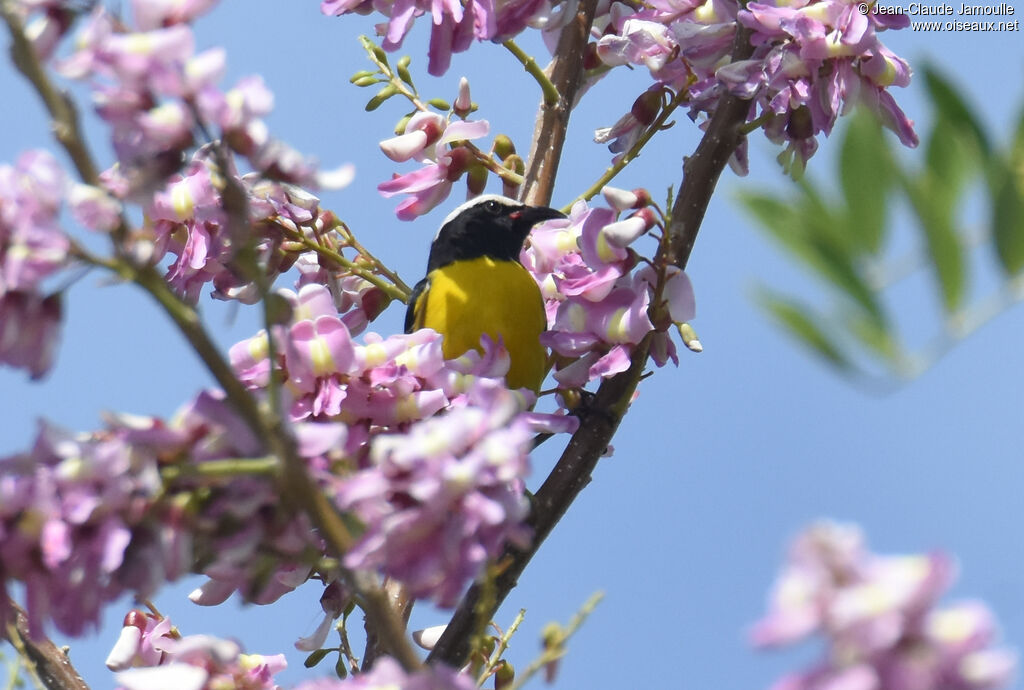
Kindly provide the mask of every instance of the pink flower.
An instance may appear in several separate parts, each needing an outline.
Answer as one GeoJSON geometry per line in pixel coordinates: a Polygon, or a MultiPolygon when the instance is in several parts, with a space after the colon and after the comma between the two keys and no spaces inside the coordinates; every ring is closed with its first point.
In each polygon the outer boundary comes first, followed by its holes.
{"type": "MultiPolygon", "coordinates": [[[[473,140],[486,136],[489,130],[488,121],[456,121],[448,124],[435,142],[431,163],[413,172],[399,176],[378,185],[378,189],[385,198],[402,193],[411,195],[399,204],[395,212],[400,220],[411,220],[430,211],[448,196],[453,182],[461,176],[465,169],[467,152],[461,148],[449,149],[447,145],[454,141],[473,140]]],[[[435,120],[425,118],[417,123],[423,125],[423,134],[409,133],[415,140],[412,146],[419,147],[421,137],[425,146],[431,135],[428,131],[438,124],[435,120]]],[[[397,146],[385,142],[387,149],[397,152],[409,146],[397,146]]],[[[418,156],[420,149],[416,148],[408,157],[418,156]]],[[[426,156],[427,152],[423,150],[421,155],[426,156]]]]}
{"type": "Polygon", "coordinates": [[[810,669],[786,676],[773,686],[780,689],[823,690],[840,687],[895,690],[917,690],[940,688],[979,690],[1006,686],[1015,666],[1015,654],[990,646],[995,640],[995,623],[987,607],[976,601],[938,608],[937,601],[954,579],[952,560],[940,553],[905,556],[880,556],[867,552],[861,532],[854,526],[823,522],[809,528],[794,541],[789,561],[776,582],[770,600],[768,615],[752,627],[751,640],[757,647],[790,644],[817,632],[826,638],[825,658],[810,669]]]}

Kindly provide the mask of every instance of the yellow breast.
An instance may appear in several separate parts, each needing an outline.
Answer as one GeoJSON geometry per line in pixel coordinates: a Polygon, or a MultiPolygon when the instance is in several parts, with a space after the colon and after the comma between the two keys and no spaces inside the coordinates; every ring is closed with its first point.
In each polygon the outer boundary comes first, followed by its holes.
{"type": "Polygon", "coordinates": [[[444,335],[443,351],[447,359],[458,357],[471,349],[480,350],[480,338],[485,333],[496,341],[500,338],[509,354],[511,362],[506,381],[510,388],[526,387],[538,392],[546,370],[546,351],[538,339],[547,326],[540,289],[528,272],[518,262],[494,260],[487,256],[470,260],[457,261],[431,272],[428,277],[429,287],[417,306],[417,327],[429,327],[444,335]]]}

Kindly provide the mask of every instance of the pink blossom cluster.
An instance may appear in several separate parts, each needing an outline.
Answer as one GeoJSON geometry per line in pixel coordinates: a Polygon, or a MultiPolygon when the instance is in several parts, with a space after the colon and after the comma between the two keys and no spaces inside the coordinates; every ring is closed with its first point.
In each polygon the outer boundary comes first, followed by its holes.
{"type": "MultiPolygon", "coordinates": [[[[886,89],[909,84],[911,72],[908,64],[883,46],[878,33],[909,26],[907,15],[882,15],[862,12],[863,6],[849,0],[799,0],[795,2],[752,2],[743,6],[731,0],[654,0],[636,11],[623,3],[613,3],[604,21],[607,25],[596,41],[597,54],[606,65],[645,65],[656,83],[614,127],[597,131],[597,141],[611,141],[615,153],[626,151],[658,113],[649,106],[649,95],[667,87],[676,92],[687,92],[692,118],[712,114],[720,96],[727,92],[752,101],[747,122],[758,122],[770,140],[787,145],[779,160],[797,177],[817,146],[816,135],[830,133],[838,117],[858,102],[867,106],[909,147],[918,144],[912,124],[886,89]],[[730,59],[734,34],[740,26],[750,30],[753,55],[737,62],[730,59]]],[[[742,149],[733,162],[744,168],[742,149]]]]}
{"type": "Polygon", "coordinates": [[[481,379],[446,413],[414,424],[404,433],[378,435],[371,444],[367,467],[338,483],[335,496],[337,506],[358,516],[366,526],[359,542],[345,557],[345,564],[352,569],[376,568],[406,584],[413,596],[434,599],[439,606],[454,606],[467,583],[481,572],[488,559],[497,556],[508,540],[526,548],[530,534],[522,525],[529,511],[522,481],[528,473],[533,434],[522,413],[522,398],[493,379],[481,379]]]}
{"type": "Polygon", "coordinates": [[[144,199],[181,166],[186,154],[196,143],[196,132],[202,129],[226,143],[235,152],[245,157],[255,171],[274,179],[309,185],[318,183],[316,168],[305,158],[270,135],[262,118],[273,108],[273,96],[258,76],[242,78],[232,89],[223,92],[217,85],[225,69],[226,55],[220,47],[196,53],[193,32],[188,23],[214,6],[217,0],[190,0],[183,2],[135,0],[131,3],[133,23],[128,26],[98,3],[77,36],[74,53],[55,62],[58,72],[71,79],[89,82],[97,112],[112,128],[112,142],[119,162],[104,174],[105,187],[121,199],[144,199]]]}
{"type": "Polygon", "coordinates": [[[53,362],[61,320],[61,301],[59,292],[50,292],[44,282],[63,268],[68,262],[69,240],[58,223],[66,181],[64,174],[53,156],[41,150],[22,153],[15,165],[0,165],[0,363],[26,369],[33,378],[39,378],[48,371],[53,362]]]}
{"type": "Polygon", "coordinates": [[[530,24],[551,13],[551,4],[543,0],[510,0],[499,2],[492,0],[444,0],[440,1],[418,0],[321,0],[321,10],[324,15],[333,16],[351,13],[366,14],[376,11],[388,19],[377,26],[377,34],[382,36],[384,49],[390,51],[398,50],[416,18],[429,13],[431,21],[428,72],[436,76],[444,74],[450,66],[452,54],[467,50],[474,40],[503,41],[519,33],[530,24]]]}
{"type": "Polygon", "coordinates": [[[373,568],[407,583],[415,594],[450,606],[468,580],[477,575],[487,558],[497,555],[507,539],[524,539],[521,523],[526,513],[522,481],[528,471],[527,455],[533,431],[570,431],[576,424],[574,417],[527,412],[534,396],[526,391],[509,392],[500,380],[510,364],[505,349],[486,342],[482,354],[474,350],[455,360],[444,360],[440,335],[428,329],[384,338],[368,332],[362,344],[355,342],[327,287],[308,283],[297,294],[286,293],[294,309],[291,324],[274,328],[275,362],[271,362],[266,331],[232,347],[231,360],[240,379],[253,390],[262,390],[268,383],[272,366],[282,382],[285,409],[294,422],[342,422],[347,433],[333,448],[344,456],[344,465],[319,475],[340,508],[357,516],[365,527],[360,540],[344,561],[351,568],[373,568]]]}
{"type": "Polygon", "coordinates": [[[643,208],[626,218],[619,219],[620,211],[642,205],[649,196],[606,187],[603,193],[613,206],[592,208],[582,201],[574,205],[567,220],[549,220],[532,231],[529,246],[522,253],[521,260],[540,285],[550,326],[541,341],[557,354],[555,378],[562,387],[580,387],[593,380],[611,376],[628,368],[633,349],[649,333],[654,331],[651,353],[659,367],[670,359],[677,362],[675,347],[663,323],[657,329],[649,316],[653,298],[666,302],[670,320],[677,323],[691,320],[695,315],[695,302],[691,284],[685,273],[673,267],[666,268],[661,280],[656,270],[630,246],[656,224],[651,209],[643,208]]]}
{"type": "MultiPolygon", "coordinates": [[[[62,632],[77,636],[98,623],[102,606],[130,589],[145,596],[153,592],[149,584],[181,575],[189,565],[177,557],[188,550],[187,536],[165,526],[150,510],[161,485],[156,458],[133,450],[120,433],[77,436],[44,424],[31,451],[0,460],[0,571],[5,581],[16,580],[24,584],[26,609],[33,634],[42,633],[45,620],[52,620],[62,632]]],[[[167,515],[168,526],[174,517],[167,515]]]]}
{"type": "Polygon", "coordinates": [[[78,4],[75,0],[17,0],[9,5],[25,26],[25,34],[38,55],[43,59],[50,59],[61,40],[73,24],[78,4]]]}
{"type": "MultiPolygon", "coordinates": [[[[245,266],[239,261],[255,259],[260,271],[272,280],[301,260],[304,266],[317,263],[315,256],[300,240],[341,252],[344,247],[333,225],[337,220],[319,208],[319,199],[296,185],[269,180],[254,172],[234,180],[245,201],[244,208],[232,210],[240,217],[233,218],[225,205],[224,178],[214,162],[211,148],[201,148],[182,172],[173,174],[144,207],[147,224],[140,236],[134,240],[138,254],[144,246],[149,262],[160,263],[170,256],[166,277],[168,284],[189,302],[196,303],[205,284],[212,284],[214,298],[233,299],[250,304],[260,299],[260,292],[252,278],[254,266],[245,266]]],[[[361,303],[372,296],[364,293],[372,286],[362,281],[362,285],[349,287],[359,293],[355,298],[361,303]]],[[[387,301],[372,304],[372,313],[361,312],[367,321],[375,317],[387,301]]],[[[322,271],[318,277],[327,279],[327,271],[322,271]]]]}
{"type": "MultiPolygon", "coordinates": [[[[25,587],[26,608],[33,631],[40,631],[48,619],[66,634],[79,635],[98,623],[102,606],[128,591],[148,598],[165,582],[197,569],[212,578],[194,598],[200,603],[219,603],[236,590],[249,600],[267,604],[308,579],[311,569],[303,557],[322,548],[305,516],[286,509],[270,478],[243,474],[222,482],[205,479],[200,468],[208,462],[263,457],[262,447],[219,394],[202,393],[168,423],[153,418],[113,417],[106,431],[77,435],[43,424],[32,450],[0,460],[0,572],[5,580],[19,580],[25,587]],[[178,478],[169,481],[162,475],[172,467],[178,478]]],[[[341,438],[344,430],[334,424],[296,428],[300,449],[313,461],[341,438]]]]}
{"type": "Polygon", "coordinates": [[[772,589],[768,614],[753,627],[750,638],[757,647],[791,644],[818,632],[826,641],[824,659],[808,670],[785,676],[772,686],[773,690],[983,690],[1007,686],[1016,667],[1016,655],[1005,649],[992,647],[997,635],[994,617],[981,601],[966,601],[940,607],[937,600],[953,582],[955,568],[949,557],[941,553],[889,556],[870,553],[857,526],[823,522],[810,527],[793,541],[788,560],[772,589]]]}
{"type": "Polygon", "coordinates": [[[170,619],[148,615],[134,609],[126,617],[118,640],[105,662],[116,674],[119,690],[153,690],[172,687],[176,690],[216,690],[226,688],[243,688],[247,690],[279,690],[273,676],[286,668],[287,664],[283,654],[272,655],[244,654],[236,642],[203,635],[180,636],[172,626],[170,619]]]}

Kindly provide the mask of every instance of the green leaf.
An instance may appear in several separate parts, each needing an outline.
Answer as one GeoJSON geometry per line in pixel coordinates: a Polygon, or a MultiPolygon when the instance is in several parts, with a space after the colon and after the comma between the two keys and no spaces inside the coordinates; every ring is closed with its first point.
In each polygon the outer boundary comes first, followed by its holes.
{"type": "Polygon", "coordinates": [[[819,236],[811,245],[816,253],[816,268],[830,281],[856,304],[862,308],[863,312],[880,326],[884,326],[887,322],[875,292],[870,287],[867,280],[856,267],[853,257],[841,246],[824,242],[819,236]]]}
{"type": "MultiPolygon", "coordinates": [[[[1024,155],[1017,155],[1016,159],[1007,164],[1002,164],[1000,174],[993,175],[992,202],[992,231],[996,254],[1005,273],[1009,276],[1016,276],[1024,267],[1024,155]]],[[[1014,152],[1019,153],[1020,149],[1014,152]]]]}
{"type": "Polygon", "coordinates": [[[843,352],[811,313],[796,302],[773,295],[763,289],[757,296],[757,301],[787,332],[831,365],[843,371],[853,370],[853,365],[843,352]]]}
{"type": "Polygon", "coordinates": [[[970,180],[977,167],[973,149],[967,137],[954,126],[948,119],[940,118],[936,122],[928,138],[925,153],[925,167],[936,192],[934,200],[942,203],[943,212],[951,213],[956,206],[966,183],[970,180]]]}
{"type": "Polygon", "coordinates": [[[762,227],[770,232],[778,239],[785,242],[785,238],[791,235],[797,221],[797,214],[792,204],[788,203],[773,195],[748,191],[740,193],[739,200],[746,209],[762,227]]]}
{"type": "Polygon", "coordinates": [[[926,172],[921,178],[904,178],[904,187],[923,231],[933,270],[939,286],[943,304],[947,314],[956,311],[962,304],[966,282],[966,268],[962,244],[954,226],[953,217],[946,190],[926,172]]]}
{"type": "Polygon", "coordinates": [[[902,354],[896,338],[887,326],[878,324],[875,320],[863,318],[854,314],[847,322],[847,329],[861,344],[884,360],[893,365],[900,361],[902,354]]]}
{"type": "Polygon", "coordinates": [[[959,131],[969,136],[976,144],[983,157],[987,159],[991,153],[991,146],[984,130],[968,105],[961,97],[953,85],[933,67],[926,65],[923,70],[926,87],[933,104],[941,117],[945,118],[959,131]]]}
{"type": "Polygon", "coordinates": [[[880,325],[884,325],[885,318],[875,295],[865,279],[855,267],[851,244],[843,234],[839,224],[809,182],[800,183],[804,193],[799,203],[789,202],[764,194],[750,193],[741,194],[740,200],[761,225],[791,253],[846,294],[880,325]]]}
{"type": "Polygon", "coordinates": [[[839,161],[840,181],[846,204],[847,231],[860,247],[871,253],[878,253],[884,241],[886,212],[888,193],[893,176],[890,150],[878,120],[865,109],[859,108],[848,124],[842,144],[839,161]]]}

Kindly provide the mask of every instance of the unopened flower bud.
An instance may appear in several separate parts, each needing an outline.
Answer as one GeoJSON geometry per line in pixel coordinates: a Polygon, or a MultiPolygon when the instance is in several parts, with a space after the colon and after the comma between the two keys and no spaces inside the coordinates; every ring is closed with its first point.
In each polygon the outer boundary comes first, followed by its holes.
{"type": "MultiPolygon", "coordinates": [[[[503,162],[503,167],[520,176],[525,175],[525,163],[519,155],[513,153],[506,158],[503,162]]],[[[513,181],[502,177],[503,189],[503,194],[508,197],[515,198],[518,194],[519,185],[513,181]]]]}
{"type": "Polygon", "coordinates": [[[393,84],[389,84],[384,87],[372,98],[366,104],[365,109],[367,112],[371,112],[375,110],[387,100],[398,93],[398,89],[393,84]]]}
{"type": "Polygon", "coordinates": [[[423,629],[412,633],[412,637],[415,643],[424,649],[429,651],[433,649],[443,633],[447,626],[445,625],[439,625],[423,629]]]}
{"type": "Polygon", "coordinates": [[[677,328],[684,345],[690,350],[698,353],[703,351],[703,347],[695,331],[690,324],[685,322],[677,324],[677,328]]]}
{"type": "Polygon", "coordinates": [[[470,113],[473,109],[470,94],[470,88],[468,80],[463,76],[459,81],[458,94],[452,108],[455,114],[460,117],[464,117],[470,113]]]}
{"type": "Polygon", "coordinates": [[[503,160],[516,153],[515,146],[511,138],[504,134],[499,134],[494,138],[493,149],[494,153],[501,159],[503,160]]]}
{"type": "Polygon", "coordinates": [[[636,218],[642,218],[645,224],[645,230],[649,230],[657,225],[658,219],[654,211],[650,207],[645,207],[640,209],[631,217],[636,218]]]}
{"type": "Polygon", "coordinates": [[[515,671],[513,665],[503,659],[496,665],[494,676],[494,686],[495,690],[502,690],[513,685],[515,678],[515,671]]]}
{"type": "Polygon", "coordinates": [[[331,650],[325,649],[317,649],[308,655],[304,661],[304,666],[307,668],[313,668],[318,664],[329,654],[331,650]]]}
{"type": "Polygon", "coordinates": [[[617,211],[623,211],[628,209],[637,208],[638,196],[633,192],[609,186],[602,187],[602,194],[608,204],[617,211]]]}
{"type": "Polygon", "coordinates": [[[489,172],[485,166],[481,165],[474,165],[469,168],[467,176],[467,186],[469,194],[473,196],[478,195],[483,193],[486,187],[489,175],[489,172]]]}
{"type": "Polygon", "coordinates": [[[521,157],[516,154],[512,154],[503,160],[502,164],[504,168],[513,172],[519,175],[523,175],[525,172],[525,163],[521,157]]]}
{"type": "Polygon", "coordinates": [[[447,172],[447,180],[453,182],[461,177],[464,172],[466,172],[473,156],[470,150],[463,146],[457,146],[448,153],[450,161],[447,172]]]}
{"type": "Polygon", "coordinates": [[[350,78],[350,82],[354,84],[362,86],[361,80],[369,78],[375,78],[378,72],[372,71],[364,70],[356,73],[350,78]]]}
{"type": "Polygon", "coordinates": [[[131,667],[132,661],[139,650],[146,625],[146,617],[141,611],[132,610],[125,616],[124,625],[115,644],[104,663],[111,671],[120,671],[131,667]]]}
{"type": "Polygon", "coordinates": [[[584,70],[594,70],[603,65],[598,52],[598,45],[594,42],[589,42],[586,47],[583,63],[584,70]]]}
{"type": "Polygon", "coordinates": [[[601,231],[609,244],[620,249],[628,246],[647,231],[648,227],[646,220],[638,214],[636,214],[624,220],[618,221],[605,226],[601,231]]]}
{"type": "Polygon", "coordinates": [[[795,140],[802,139],[806,139],[813,136],[814,132],[814,128],[810,109],[806,106],[802,106],[790,112],[788,121],[786,127],[786,133],[789,138],[795,140]]]}
{"type": "Polygon", "coordinates": [[[413,86],[413,82],[407,66],[411,63],[411,56],[405,55],[400,58],[397,63],[396,68],[397,73],[400,79],[408,85],[413,86]]]}
{"type": "Polygon", "coordinates": [[[645,126],[652,124],[657,117],[661,109],[662,103],[662,95],[660,91],[655,90],[653,91],[648,91],[638,97],[634,102],[631,108],[631,113],[636,119],[640,123],[645,126]]]}
{"type": "Polygon", "coordinates": [[[401,135],[405,133],[410,120],[413,115],[409,114],[401,118],[396,125],[393,132],[397,135],[401,135]]]}

